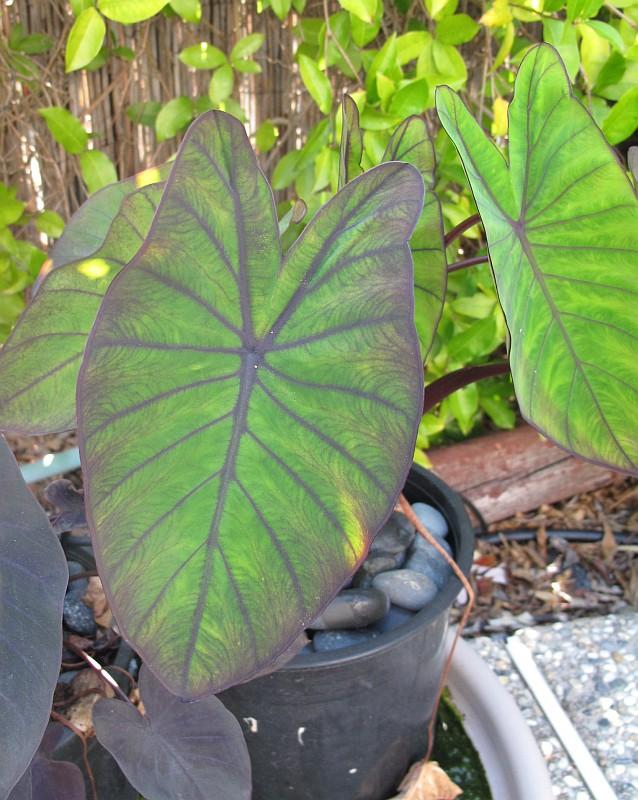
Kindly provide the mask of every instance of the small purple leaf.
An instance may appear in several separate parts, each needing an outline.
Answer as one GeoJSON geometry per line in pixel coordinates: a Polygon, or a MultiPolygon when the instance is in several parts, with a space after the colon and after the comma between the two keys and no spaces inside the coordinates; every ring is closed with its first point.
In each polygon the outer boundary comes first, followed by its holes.
{"type": "Polygon", "coordinates": [[[147,714],[143,717],[133,706],[118,700],[100,700],[94,708],[93,721],[99,741],[113,755],[129,781],[147,800],[174,800],[181,798],[192,800],[248,800],[251,796],[251,778],[249,757],[242,731],[235,718],[215,696],[187,704],[169,693],[144,665],[140,675],[140,693],[147,714]]]}
{"type": "Polygon", "coordinates": [[[50,521],[56,533],[69,531],[75,528],[87,526],[83,493],[77,490],[69,480],[61,479],[53,482],[46,487],[45,492],[46,499],[58,509],[58,513],[50,515],[50,521]]]}

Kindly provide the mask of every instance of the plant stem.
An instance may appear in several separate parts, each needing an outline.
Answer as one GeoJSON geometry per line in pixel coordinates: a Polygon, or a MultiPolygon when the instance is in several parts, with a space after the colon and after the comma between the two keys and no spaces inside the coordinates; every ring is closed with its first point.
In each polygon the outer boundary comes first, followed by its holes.
{"type": "Polygon", "coordinates": [[[94,776],[88,758],[88,751],[87,738],[86,734],[62,715],[53,710],[50,713],[51,718],[66,727],[79,737],[82,743],[83,753],[82,758],[91,789],[93,800],[98,800],[98,794],[94,776]]]}
{"type": "Polygon", "coordinates": [[[428,748],[424,761],[426,762],[430,759],[434,743],[434,734],[438,710],[442,694],[446,684],[453,656],[457,643],[468,620],[475,601],[474,591],[470,583],[458,565],[427,529],[413,511],[411,506],[402,493],[399,498],[399,504],[402,511],[408,519],[415,527],[420,535],[442,555],[461,583],[467,594],[467,602],[461,619],[457,627],[450,651],[446,660],[439,684],[432,714],[428,727],[428,748]]]}
{"type": "Polygon", "coordinates": [[[474,214],[460,223],[445,235],[444,241],[446,247],[462,235],[466,231],[482,221],[479,214],[474,214]]]}
{"type": "Polygon", "coordinates": [[[467,267],[490,262],[488,256],[478,256],[456,262],[448,265],[448,273],[452,273],[467,267]]]}
{"type": "Polygon", "coordinates": [[[79,647],[69,640],[64,640],[64,646],[73,652],[85,661],[93,671],[95,671],[102,680],[123,700],[135,707],[131,700],[119,686],[113,677],[92,657],[79,647]]]}
{"type": "Polygon", "coordinates": [[[456,370],[434,381],[425,389],[423,411],[424,415],[449,395],[473,382],[498,375],[507,374],[510,370],[508,362],[498,362],[466,367],[456,370]]]}

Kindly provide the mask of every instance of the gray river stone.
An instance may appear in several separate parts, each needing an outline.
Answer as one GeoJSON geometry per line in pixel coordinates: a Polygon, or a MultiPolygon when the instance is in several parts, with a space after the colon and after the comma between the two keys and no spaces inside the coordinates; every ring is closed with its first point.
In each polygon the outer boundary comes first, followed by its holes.
{"type": "Polygon", "coordinates": [[[390,604],[388,597],[384,592],[374,588],[364,589],[357,588],[342,591],[335,598],[312,623],[309,627],[316,630],[326,630],[364,628],[380,620],[387,614],[390,604]]]}
{"type": "Polygon", "coordinates": [[[428,504],[418,502],[412,505],[412,509],[416,515],[424,525],[433,535],[444,539],[448,532],[448,525],[446,519],[439,510],[428,504]]]}
{"type": "Polygon", "coordinates": [[[386,593],[393,604],[405,609],[416,611],[420,610],[432,601],[440,589],[433,580],[425,575],[410,569],[402,569],[383,573],[376,576],[373,581],[373,586],[386,593]]]}
{"type": "Polygon", "coordinates": [[[380,633],[385,633],[403,625],[415,616],[415,612],[393,605],[392,605],[387,615],[379,622],[375,626],[380,633]]]}
{"type": "Polygon", "coordinates": [[[397,553],[386,553],[380,552],[365,559],[365,560],[355,575],[353,581],[353,585],[358,588],[371,588],[374,577],[379,573],[399,568],[403,565],[408,554],[404,551],[397,553]]]}
{"type": "Polygon", "coordinates": [[[376,535],[370,548],[370,555],[375,555],[379,553],[392,554],[397,554],[405,552],[414,539],[416,531],[414,527],[402,513],[394,511],[389,519],[376,535]]]}
{"type": "Polygon", "coordinates": [[[430,578],[441,589],[447,581],[452,571],[451,568],[445,560],[443,556],[430,545],[428,550],[417,550],[409,557],[405,564],[405,568],[411,570],[415,571],[430,578]]]}

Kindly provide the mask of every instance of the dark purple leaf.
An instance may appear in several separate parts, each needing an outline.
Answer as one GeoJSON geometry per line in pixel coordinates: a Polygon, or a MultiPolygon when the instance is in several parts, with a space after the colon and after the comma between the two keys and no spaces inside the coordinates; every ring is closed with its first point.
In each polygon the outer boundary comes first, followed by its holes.
{"type": "Polygon", "coordinates": [[[53,482],[46,487],[45,494],[47,499],[58,509],[58,513],[52,514],[50,520],[55,532],[59,533],[81,527],[87,526],[83,493],[77,490],[69,480],[61,479],[53,482]]]}
{"type": "Polygon", "coordinates": [[[51,760],[37,753],[28,769],[10,794],[8,800],[85,800],[86,796],[83,774],[77,765],[68,762],[51,760]]]}
{"type": "Polygon", "coordinates": [[[6,442],[0,436],[0,607],[2,611],[0,637],[0,800],[4,800],[27,768],[41,740],[47,724],[54,690],[59,671],[62,646],[62,606],[68,579],[68,571],[62,549],[44,513],[27,488],[6,442]]]}
{"type": "Polygon", "coordinates": [[[99,700],[93,711],[93,721],[99,741],[114,757],[132,785],[148,800],[249,800],[251,793],[250,763],[244,738],[236,718],[214,697],[187,703],[171,695],[144,665],[140,674],[139,687],[146,714],[142,716],[133,706],[118,700],[99,700]]]}

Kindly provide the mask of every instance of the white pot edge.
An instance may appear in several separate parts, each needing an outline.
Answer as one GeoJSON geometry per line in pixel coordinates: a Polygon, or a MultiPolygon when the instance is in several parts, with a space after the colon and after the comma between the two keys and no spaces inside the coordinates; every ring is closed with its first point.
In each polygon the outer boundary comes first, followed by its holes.
{"type": "MultiPolygon", "coordinates": [[[[447,685],[455,705],[464,717],[464,726],[479,754],[486,772],[494,800],[553,800],[554,794],[547,766],[536,741],[525,719],[513,698],[490,668],[471,645],[461,639],[458,643],[452,662],[447,685]]],[[[451,646],[453,631],[448,634],[448,646],[451,646]]]]}

